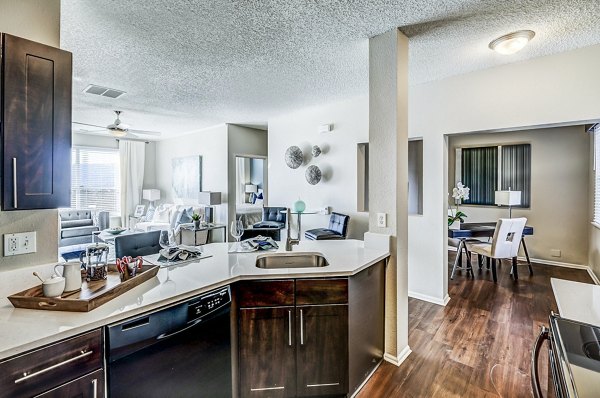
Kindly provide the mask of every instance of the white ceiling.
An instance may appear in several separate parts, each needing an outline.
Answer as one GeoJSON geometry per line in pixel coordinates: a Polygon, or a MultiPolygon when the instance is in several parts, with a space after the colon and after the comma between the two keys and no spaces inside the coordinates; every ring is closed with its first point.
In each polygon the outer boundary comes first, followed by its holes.
{"type": "Polygon", "coordinates": [[[241,0],[62,0],[61,21],[61,46],[74,54],[74,99],[73,120],[88,123],[106,125],[114,120],[113,109],[123,110],[122,120],[136,129],[163,131],[163,137],[175,136],[225,122],[262,126],[272,116],[298,108],[368,93],[368,38],[398,26],[410,37],[410,84],[416,84],[503,64],[600,43],[600,25],[596,22],[600,11],[599,0],[241,0]],[[486,45],[495,37],[519,29],[533,29],[537,37],[521,52],[512,56],[501,56],[489,50],[486,45]],[[91,83],[127,91],[122,98],[114,100],[82,93],[83,89],[91,83]]]}

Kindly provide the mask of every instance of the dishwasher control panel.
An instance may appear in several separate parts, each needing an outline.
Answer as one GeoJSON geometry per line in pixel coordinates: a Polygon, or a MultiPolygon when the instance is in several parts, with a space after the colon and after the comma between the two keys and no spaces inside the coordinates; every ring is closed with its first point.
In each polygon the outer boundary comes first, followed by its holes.
{"type": "Polygon", "coordinates": [[[227,305],[231,302],[230,287],[226,287],[221,289],[220,289],[199,297],[188,304],[188,322],[189,322],[207,315],[227,305]]]}

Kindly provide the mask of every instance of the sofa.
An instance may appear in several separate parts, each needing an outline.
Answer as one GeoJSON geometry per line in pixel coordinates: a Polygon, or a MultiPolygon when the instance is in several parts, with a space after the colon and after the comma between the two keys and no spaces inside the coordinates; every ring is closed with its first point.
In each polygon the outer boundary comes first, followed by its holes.
{"type": "Polygon", "coordinates": [[[98,213],[98,225],[94,224],[93,216],[91,210],[81,209],[63,209],[59,211],[60,234],[59,239],[59,247],[63,247],[77,245],[92,243],[92,233],[103,229],[108,228],[108,212],[103,211],[98,213]]]}
{"type": "Polygon", "coordinates": [[[181,224],[191,224],[192,222],[190,217],[194,212],[204,216],[204,207],[188,205],[162,204],[153,209],[149,209],[146,214],[135,224],[134,231],[147,232],[155,230],[161,230],[174,229],[181,224]],[[182,213],[185,209],[185,214],[182,213]]]}

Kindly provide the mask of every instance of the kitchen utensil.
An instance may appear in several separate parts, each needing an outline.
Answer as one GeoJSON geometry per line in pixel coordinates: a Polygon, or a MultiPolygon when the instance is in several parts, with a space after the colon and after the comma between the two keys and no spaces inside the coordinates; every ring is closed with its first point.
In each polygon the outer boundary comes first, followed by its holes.
{"type": "Polygon", "coordinates": [[[108,271],[108,260],[109,248],[107,244],[96,243],[87,246],[85,251],[80,256],[81,265],[86,267],[86,280],[88,281],[106,279],[108,271]]]}
{"type": "Polygon", "coordinates": [[[65,279],[65,292],[71,292],[75,291],[80,290],[82,285],[81,270],[81,264],[74,262],[67,263],[63,263],[55,265],[54,270],[55,273],[60,276],[61,274],[65,279]],[[63,267],[62,273],[58,272],[56,267],[63,267]]]}
{"type": "Polygon", "coordinates": [[[33,274],[35,276],[43,283],[44,282],[44,278],[43,280],[38,273],[34,271],[33,274]]]}

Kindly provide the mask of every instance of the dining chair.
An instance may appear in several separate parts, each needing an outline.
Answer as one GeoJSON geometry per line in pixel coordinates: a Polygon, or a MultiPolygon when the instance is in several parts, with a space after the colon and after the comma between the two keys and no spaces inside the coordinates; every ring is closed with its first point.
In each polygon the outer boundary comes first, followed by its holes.
{"type": "MultiPolygon", "coordinates": [[[[491,243],[487,243],[467,244],[469,252],[478,254],[480,269],[483,256],[491,260],[491,264],[493,280],[496,284],[497,276],[496,264],[503,259],[512,259],[512,273],[515,280],[518,279],[517,264],[517,258],[518,252],[521,242],[522,235],[527,219],[525,217],[508,219],[502,218],[498,220],[491,243]]],[[[529,265],[530,274],[533,274],[531,266],[529,265]]]]}
{"type": "Polygon", "coordinates": [[[115,254],[116,258],[121,258],[125,256],[130,256],[135,257],[158,253],[161,248],[159,244],[160,235],[161,231],[159,230],[154,231],[117,236],[114,241],[115,243],[115,254]]]}

